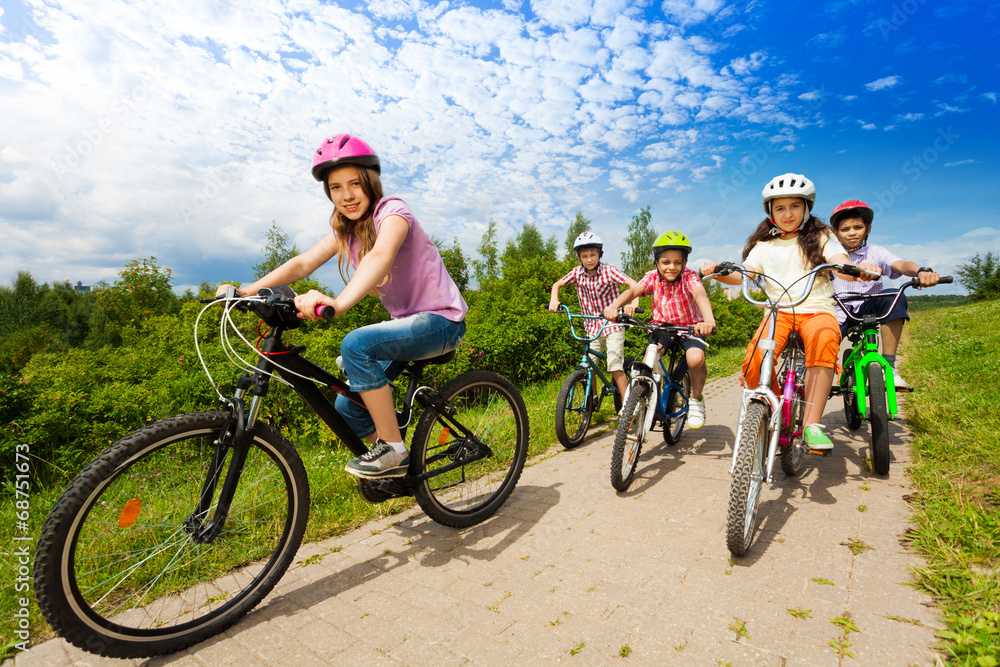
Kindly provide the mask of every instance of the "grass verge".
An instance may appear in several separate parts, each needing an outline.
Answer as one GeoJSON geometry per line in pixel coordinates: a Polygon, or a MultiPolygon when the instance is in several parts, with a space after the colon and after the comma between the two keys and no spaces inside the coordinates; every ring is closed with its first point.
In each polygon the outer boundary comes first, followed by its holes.
{"type": "Polygon", "coordinates": [[[909,535],[913,547],[925,555],[928,565],[915,569],[919,587],[936,597],[948,628],[940,633],[941,647],[953,664],[983,667],[1000,664],[1000,438],[1000,335],[996,326],[1000,318],[1000,301],[923,311],[912,319],[905,347],[905,377],[919,389],[906,402],[907,419],[914,435],[915,464],[909,470],[916,491],[911,502],[916,526],[909,535]]]}

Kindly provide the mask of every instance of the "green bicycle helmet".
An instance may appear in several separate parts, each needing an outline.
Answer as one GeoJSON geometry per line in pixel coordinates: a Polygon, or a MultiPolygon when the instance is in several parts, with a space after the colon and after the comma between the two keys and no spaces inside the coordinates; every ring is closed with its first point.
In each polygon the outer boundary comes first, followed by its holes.
{"type": "Polygon", "coordinates": [[[652,251],[654,264],[662,252],[669,250],[680,250],[686,259],[692,250],[691,244],[688,238],[683,233],[676,231],[669,231],[662,234],[654,241],[652,251]]]}

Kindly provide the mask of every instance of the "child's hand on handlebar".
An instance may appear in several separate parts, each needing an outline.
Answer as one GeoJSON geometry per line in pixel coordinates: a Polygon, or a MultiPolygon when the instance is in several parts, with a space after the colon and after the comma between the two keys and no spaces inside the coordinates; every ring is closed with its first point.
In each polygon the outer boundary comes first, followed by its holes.
{"type": "Polygon", "coordinates": [[[716,329],[714,322],[711,323],[702,321],[695,324],[693,328],[696,335],[700,337],[705,337],[711,335],[716,329]]]}
{"type": "Polygon", "coordinates": [[[557,312],[561,304],[558,299],[554,299],[549,302],[548,309],[551,312],[557,312]]]}
{"type": "Polygon", "coordinates": [[[317,306],[329,306],[336,310],[336,305],[334,299],[316,290],[311,290],[305,294],[295,296],[295,306],[298,311],[297,318],[308,320],[314,320],[318,319],[317,306]]]}

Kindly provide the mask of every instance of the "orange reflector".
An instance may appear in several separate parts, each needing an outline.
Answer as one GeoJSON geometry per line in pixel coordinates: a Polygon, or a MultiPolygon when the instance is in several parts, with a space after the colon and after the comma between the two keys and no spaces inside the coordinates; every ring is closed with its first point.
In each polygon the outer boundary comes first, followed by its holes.
{"type": "Polygon", "coordinates": [[[450,430],[448,427],[444,427],[439,437],[439,445],[443,445],[449,440],[450,436],[450,430]]]}
{"type": "Polygon", "coordinates": [[[138,499],[134,498],[126,502],[120,514],[118,525],[122,528],[128,528],[132,526],[138,517],[141,510],[141,503],[138,499]]]}

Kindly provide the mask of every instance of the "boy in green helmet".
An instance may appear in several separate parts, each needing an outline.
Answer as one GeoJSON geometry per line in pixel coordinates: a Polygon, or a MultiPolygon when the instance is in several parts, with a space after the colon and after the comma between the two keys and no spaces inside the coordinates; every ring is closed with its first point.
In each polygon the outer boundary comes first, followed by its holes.
{"type": "MultiPolygon", "coordinates": [[[[655,268],[647,273],[637,285],[622,293],[604,312],[606,318],[612,320],[616,318],[620,306],[640,296],[652,293],[652,322],[679,326],[692,325],[697,336],[707,336],[715,329],[715,321],[708,295],[696,272],[686,268],[692,244],[682,232],[670,231],[659,236],[653,244],[653,257],[655,268]]],[[[691,394],[689,398],[688,426],[693,429],[700,429],[706,422],[706,407],[702,393],[707,377],[704,343],[689,339],[683,342],[691,385],[691,394]]]]}

